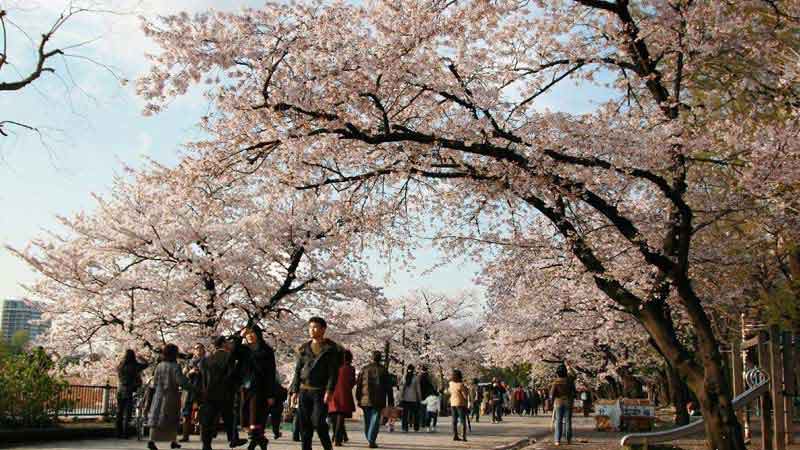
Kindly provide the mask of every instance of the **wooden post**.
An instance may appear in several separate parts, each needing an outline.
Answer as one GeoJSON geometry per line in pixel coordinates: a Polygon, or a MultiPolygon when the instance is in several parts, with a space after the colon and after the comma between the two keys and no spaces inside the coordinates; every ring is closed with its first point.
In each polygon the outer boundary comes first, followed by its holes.
{"type": "MultiPolygon", "coordinates": [[[[747,334],[745,328],[745,315],[743,312],[740,316],[741,340],[741,354],[740,356],[744,371],[749,371],[752,367],[752,363],[748,359],[748,354],[749,348],[746,344],[747,334]]],[[[752,432],[750,423],[751,411],[754,409],[748,404],[743,409],[743,424],[745,440],[749,442],[752,438],[752,432]]]]}
{"type": "Polygon", "coordinates": [[[794,443],[793,423],[794,412],[793,397],[797,395],[797,387],[795,382],[794,363],[795,356],[794,350],[793,335],[788,332],[783,332],[783,370],[785,422],[786,438],[786,444],[790,445],[794,443]]]}
{"type": "Polygon", "coordinates": [[[785,450],[786,444],[786,436],[784,400],[783,390],[782,367],[783,359],[781,353],[781,333],[776,325],[769,326],[770,339],[769,343],[770,353],[770,373],[772,400],[773,407],[774,435],[774,450],[785,450]]]}
{"type": "MultiPolygon", "coordinates": [[[[734,398],[744,392],[744,373],[741,347],[741,343],[739,339],[734,339],[731,350],[732,383],[734,398]]],[[[740,422],[744,422],[744,416],[745,418],[744,410],[740,410],[737,414],[740,422]]]]}
{"type": "MultiPolygon", "coordinates": [[[[772,450],[772,430],[770,417],[771,407],[771,397],[769,391],[761,396],[759,403],[761,431],[761,446],[762,450],[772,450]]],[[[758,367],[767,373],[769,369],[769,354],[767,340],[768,342],[768,334],[763,331],[758,331],[758,367]]],[[[774,380],[770,379],[770,385],[774,384],[774,380]]]]}

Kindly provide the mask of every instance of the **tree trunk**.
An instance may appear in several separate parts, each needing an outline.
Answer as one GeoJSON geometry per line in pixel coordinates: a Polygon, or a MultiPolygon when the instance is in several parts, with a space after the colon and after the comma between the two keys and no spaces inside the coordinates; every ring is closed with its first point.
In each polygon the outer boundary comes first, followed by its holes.
{"type": "Polygon", "coordinates": [[[675,415],[674,420],[676,426],[687,425],[690,419],[687,408],[688,400],[689,402],[688,388],[681,377],[673,367],[667,364],[665,371],[669,390],[670,401],[675,408],[675,415]]]}
{"type": "Polygon", "coordinates": [[[690,356],[682,346],[669,319],[664,316],[660,305],[646,304],[639,314],[639,318],[652,337],[660,352],[696,395],[705,420],[706,442],[709,449],[718,450],[745,450],[743,432],[733,409],[731,390],[723,369],[722,358],[715,339],[707,321],[700,321],[695,329],[697,333],[697,342],[694,355],[690,356]]]}
{"type": "Polygon", "coordinates": [[[714,386],[720,386],[718,376],[710,374],[707,370],[704,382],[705,388],[697,386],[694,390],[697,394],[704,420],[706,442],[709,449],[718,450],[745,450],[742,428],[732,406],[730,397],[718,391],[714,386]]]}

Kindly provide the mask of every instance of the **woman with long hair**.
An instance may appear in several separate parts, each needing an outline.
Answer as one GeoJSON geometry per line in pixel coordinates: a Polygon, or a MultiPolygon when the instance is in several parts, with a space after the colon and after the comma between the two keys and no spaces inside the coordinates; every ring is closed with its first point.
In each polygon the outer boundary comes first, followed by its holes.
{"type": "Polygon", "coordinates": [[[334,446],[341,446],[343,442],[347,442],[347,435],[345,427],[345,419],[350,418],[355,410],[355,402],[353,396],[353,389],[355,385],[355,370],[352,365],[353,355],[349,350],[345,350],[342,364],[338,372],[337,381],[333,396],[328,401],[327,407],[332,420],[333,428],[334,446]]]}
{"type": "Polygon", "coordinates": [[[414,426],[414,431],[419,431],[419,426],[420,422],[418,416],[422,399],[421,388],[418,377],[415,374],[415,369],[413,364],[409,364],[406,371],[401,393],[401,406],[403,410],[402,421],[402,428],[404,432],[408,432],[410,423],[414,426]]]}
{"type": "Polygon", "coordinates": [[[115,429],[117,437],[122,438],[128,438],[128,427],[133,408],[133,396],[142,384],[141,373],[149,364],[139,362],[133,349],[127,349],[124,354],[123,358],[117,366],[118,383],[117,392],[117,411],[115,429]]]}
{"type": "Polygon", "coordinates": [[[452,414],[453,441],[467,441],[467,407],[469,395],[468,389],[464,383],[462,373],[459,369],[454,369],[451,376],[448,389],[450,396],[450,403],[452,414]],[[462,426],[462,433],[459,437],[458,426],[459,421],[462,426]]]}
{"type": "Polygon", "coordinates": [[[179,386],[189,391],[196,389],[183,374],[177,362],[178,348],[175,344],[168,344],[162,349],[161,361],[156,368],[153,380],[154,393],[149,414],[150,438],[147,446],[148,450],[158,450],[155,441],[170,442],[172,450],[181,447],[176,441],[178,426],[180,422],[180,397],[179,386]]]}
{"type": "Polygon", "coordinates": [[[557,378],[552,384],[550,390],[549,397],[552,403],[554,411],[554,445],[559,446],[563,435],[566,438],[567,444],[571,443],[572,433],[572,406],[575,395],[575,387],[573,382],[568,375],[567,367],[562,364],[557,368],[556,373],[557,378]]]}
{"type": "Polygon", "coordinates": [[[268,410],[273,405],[275,396],[274,392],[276,368],[274,350],[264,341],[262,329],[258,325],[254,324],[243,329],[241,335],[245,341],[245,345],[237,345],[237,358],[240,362],[240,368],[242,380],[241,422],[243,427],[248,428],[250,441],[247,449],[254,450],[257,445],[262,450],[267,449],[268,439],[264,436],[268,410]]]}

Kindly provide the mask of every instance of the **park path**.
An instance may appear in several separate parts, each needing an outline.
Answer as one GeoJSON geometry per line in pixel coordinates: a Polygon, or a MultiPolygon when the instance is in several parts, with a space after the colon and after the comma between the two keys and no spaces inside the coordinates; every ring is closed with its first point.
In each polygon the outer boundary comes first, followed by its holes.
{"type": "MultiPolygon", "coordinates": [[[[437,432],[431,433],[421,431],[405,433],[398,431],[389,434],[383,426],[377,442],[382,449],[401,450],[487,450],[515,442],[530,436],[540,438],[549,433],[545,418],[515,417],[506,417],[501,424],[492,424],[488,417],[483,417],[480,423],[473,423],[468,442],[453,442],[449,417],[441,418],[437,432]]],[[[12,450],[108,450],[145,449],[146,441],[111,439],[98,439],[64,442],[49,442],[8,447],[12,450]]],[[[344,450],[348,448],[361,449],[367,448],[366,441],[363,435],[363,427],[357,420],[347,422],[349,441],[345,447],[336,447],[344,450]]],[[[282,439],[270,440],[269,450],[298,450],[301,444],[291,441],[290,433],[284,430],[282,439]]],[[[197,436],[192,436],[192,442],[182,444],[182,449],[199,450],[201,446],[197,436]]],[[[214,443],[214,450],[225,450],[229,447],[223,440],[217,439],[214,443]]],[[[161,444],[158,449],[169,450],[169,444],[161,444]]],[[[319,443],[315,440],[314,449],[321,449],[319,443]]]]}

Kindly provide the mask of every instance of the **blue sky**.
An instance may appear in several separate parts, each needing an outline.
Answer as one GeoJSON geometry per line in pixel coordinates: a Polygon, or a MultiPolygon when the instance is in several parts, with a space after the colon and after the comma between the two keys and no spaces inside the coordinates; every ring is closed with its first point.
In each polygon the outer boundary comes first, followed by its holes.
{"type": "MultiPolygon", "coordinates": [[[[7,138],[0,137],[0,243],[21,247],[47,229],[56,229],[56,215],[70,215],[93,207],[92,193],[105,194],[123,164],[138,166],[148,157],[169,165],[177,161],[182,144],[199,136],[195,123],[208,107],[199,90],[177,100],[163,113],[155,117],[144,117],[141,113],[143,103],[135,94],[133,83],[124,86],[102,66],[83,59],[69,58],[66,66],[58,63],[56,75],[46,74],[34,87],[20,91],[0,93],[0,120],[15,120],[41,127],[44,138],[24,131],[7,138]]],[[[140,32],[138,14],[148,17],[182,11],[195,12],[210,8],[232,10],[246,6],[259,7],[263,0],[93,0],[104,8],[130,12],[126,14],[88,14],[76,17],[57,35],[53,45],[62,46],[92,40],[90,44],[71,51],[111,67],[118,76],[133,80],[147,69],[146,53],[157,50],[140,32]]],[[[394,283],[385,287],[389,295],[401,295],[416,287],[453,291],[472,287],[472,279],[479,268],[471,263],[455,262],[430,273],[395,273],[394,283]]],[[[35,38],[41,34],[44,24],[51,24],[67,4],[66,0],[14,0],[4,3],[9,18],[35,38]]],[[[21,297],[24,291],[18,284],[35,281],[35,275],[0,245],[0,298],[21,297]]],[[[603,92],[597,89],[570,89],[564,88],[542,100],[547,106],[573,112],[588,109],[591,99],[601,99],[603,92]]],[[[14,29],[9,29],[9,58],[16,66],[0,70],[0,82],[15,78],[14,69],[24,72],[30,69],[33,55],[31,42],[14,29]]],[[[420,254],[416,265],[421,271],[433,265],[438,255],[431,250],[420,254]]],[[[386,267],[375,266],[375,281],[383,284],[386,267]]]]}

